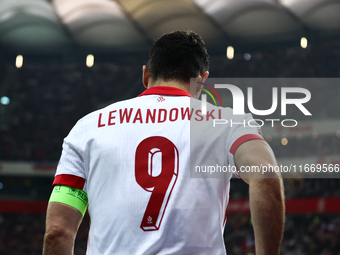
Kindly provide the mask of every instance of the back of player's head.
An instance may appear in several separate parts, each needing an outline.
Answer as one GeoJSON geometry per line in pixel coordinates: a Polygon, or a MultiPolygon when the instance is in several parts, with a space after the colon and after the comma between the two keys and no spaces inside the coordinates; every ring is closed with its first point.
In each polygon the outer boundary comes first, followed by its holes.
{"type": "Polygon", "coordinates": [[[171,33],[165,34],[155,41],[151,49],[147,66],[151,78],[155,80],[161,79],[165,81],[176,80],[187,83],[190,83],[190,78],[194,78],[203,73],[209,69],[209,56],[204,42],[199,35],[192,31],[176,31],[171,33]]]}

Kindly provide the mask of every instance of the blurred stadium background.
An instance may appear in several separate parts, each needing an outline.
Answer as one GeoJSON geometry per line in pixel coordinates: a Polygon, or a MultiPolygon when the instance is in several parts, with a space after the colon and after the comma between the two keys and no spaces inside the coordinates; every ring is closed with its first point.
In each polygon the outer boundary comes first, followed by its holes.
{"type": "MultiPolygon", "coordinates": [[[[62,141],[79,118],[94,110],[120,100],[136,96],[144,90],[141,81],[141,66],[146,63],[152,42],[165,32],[191,29],[201,35],[206,42],[211,58],[211,77],[321,77],[338,78],[340,74],[340,1],[334,0],[108,0],[0,0],[0,255],[41,254],[44,230],[45,212],[56,165],[61,152],[62,141]]],[[[282,254],[297,255],[340,255],[340,179],[304,179],[297,176],[285,180],[287,213],[285,231],[282,247],[282,254]]],[[[340,164],[340,92],[325,90],[317,91],[319,101],[311,107],[317,119],[303,124],[299,129],[292,129],[283,137],[282,130],[278,129],[264,136],[274,150],[279,162],[315,163],[340,164]]],[[[254,254],[254,241],[247,197],[247,185],[236,178],[231,185],[231,200],[228,210],[228,220],[225,232],[225,241],[229,255],[254,254]]],[[[89,220],[87,215],[77,237],[75,254],[85,254],[89,220]]]]}

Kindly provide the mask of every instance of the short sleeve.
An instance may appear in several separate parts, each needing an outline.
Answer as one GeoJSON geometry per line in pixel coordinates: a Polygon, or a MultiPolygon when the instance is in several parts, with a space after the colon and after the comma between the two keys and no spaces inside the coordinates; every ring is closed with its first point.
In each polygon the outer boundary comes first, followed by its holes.
{"type": "Polygon", "coordinates": [[[79,120],[78,122],[69,133],[69,134],[64,140],[62,148],[62,153],[58,164],[54,181],[52,186],[59,184],[60,185],[65,185],[80,189],[83,189],[85,184],[86,178],[85,172],[84,157],[84,152],[83,145],[84,141],[82,138],[81,122],[79,120]]]}
{"type": "MultiPolygon", "coordinates": [[[[234,156],[235,152],[240,145],[247,141],[257,139],[263,139],[261,130],[260,126],[253,118],[251,114],[247,114],[245,115],[241,115],[233,116],[232,121],[228,142],[227,144],[228,162],[231,167],[235,167],[234,156]]],[[[237,172],[234,172],[235,175],[240,178],[237,172]]]]}

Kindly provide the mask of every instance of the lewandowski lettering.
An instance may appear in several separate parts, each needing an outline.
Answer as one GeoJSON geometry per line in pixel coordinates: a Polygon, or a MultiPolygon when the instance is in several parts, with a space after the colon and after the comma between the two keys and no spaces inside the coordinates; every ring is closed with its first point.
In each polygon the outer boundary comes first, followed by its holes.
{"type": "Polygon", "coordinates": [[[103,113],[99,113],[98,120],[98,128],[102,127],[115,125],[117,124],[130,123],[134,124],[153,123],[173,122],[179,120],[191,120],[191,118],[197,121],[211,121],[216,119],[220,119],[222,115],[222,109],[207,111],[205,117],[200,110],[195,110],[192,108],[187,107],[183,108],[161,109],[148,109],[145,111],[143,111],[139,108],[127,108],[116,110],[110,111],[108,115],[103,115],[103,113]]]}

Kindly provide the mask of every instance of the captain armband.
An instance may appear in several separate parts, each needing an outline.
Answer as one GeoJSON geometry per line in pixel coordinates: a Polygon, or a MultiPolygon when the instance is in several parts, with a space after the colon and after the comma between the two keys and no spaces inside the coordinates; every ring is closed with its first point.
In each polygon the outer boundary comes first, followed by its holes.
{"type": "Polygon", "coordinates": [[[55,185],[52,192],[49,202],[57,202],[66,204],[71,206],[75,208],[80,211],[83,217],[86,211],[88,204],[88,199],[87,194],[85,191],[75,188],[69,186],[59,185],[55,185]]]}

